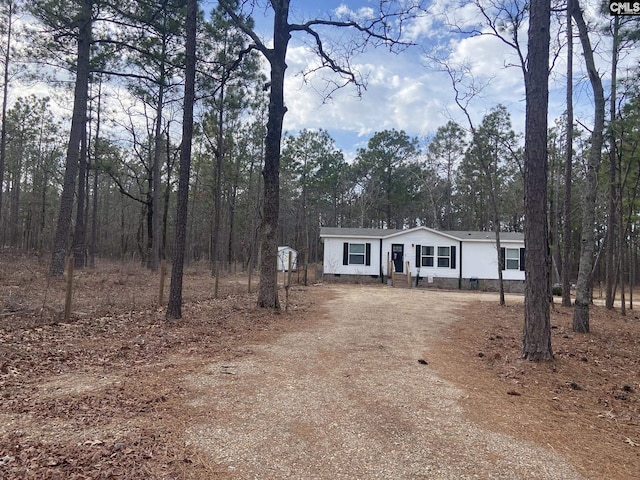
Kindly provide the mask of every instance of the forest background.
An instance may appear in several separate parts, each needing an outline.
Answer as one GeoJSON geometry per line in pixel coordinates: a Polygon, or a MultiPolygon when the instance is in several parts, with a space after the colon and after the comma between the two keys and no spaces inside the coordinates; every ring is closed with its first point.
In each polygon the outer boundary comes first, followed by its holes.
{"type": "MultiPolygon", "coordinates": [[[[523,1],[426,2],[423,12],[408,23],[394,53],[368,49],[343,32],[327,35],[326,49],[357,73],[355,77],[327,73],[313,43],[291,43],[285,99],[288,108],[280,169],[280,218],[277,244],[295,247],[305,265],[321,261],[320,226],[406,228],[421,225],[437,229],[522,231],[524,220],[523,183],[524,84],[520,71],[526,63],[527,4],[523,1]]],[[[28,2],[2,0],[0,22],[3,81],[0,180],[0,245],[45,255],[52,247],[64,178],[74,81],[79,69],[77,50],[82,8],[90,9],[93,27],[90,50],[87,114],[82,134],[72,230],[68,230],[77,267],[94,266],[96,256],[138,260],[154,271],[173,249],[185,71],[185,3],[178,0],[126,2],[56,0],[28,2]]],[[[580,2],[608,103],[604,145],[597,164],[589,163],[595,118],[585,62],[577,39],[567,42],[566,1],[553,8],[548,176],[548,212],[554,283],[559,283],[563,264],[574,280],[578,273],[584,200],[590,170],[598,173],[593,228],[594,282],[606,281],[612,296],[619,284],[636,283],[639,167],[638,17],[612,17],[600,2],[580,2]],[[575,98],[575,116],[568,117],[568,98],[575,98]]],[[[248,40],[228,12],[214,3],[201,3],[198,24],[196,101],[186,238],[186,262],[207,262],[212,270],[243,270],[260,264],[259,227],[263,213],[263,168],[269,87],[264,59],[247,49],[248,40]]],[[[312,8],[291,12],[298,23],[317,17],[366,20],[373,13],[370,4],[322,2],[312,8]]],[[[258,32],[272,22],[261,2],[228,2],[258,32]]]]}

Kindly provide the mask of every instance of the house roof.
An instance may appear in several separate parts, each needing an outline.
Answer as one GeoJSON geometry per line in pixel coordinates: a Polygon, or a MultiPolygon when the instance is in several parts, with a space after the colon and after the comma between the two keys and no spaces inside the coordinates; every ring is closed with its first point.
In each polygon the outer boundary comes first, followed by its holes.
{"type": "MultiPolygon", "coordinates": [[[[488,231],[440,231],[424,227],[416,227],[408,230],[396,229],[376,229],[354,228],[326,227],[321,227],[320,233],[320,237],[349,237],[372,238],[384,238],[397,235],[415,230],[422,229],[454,238],[459,240],[476,241],[495,241],[495,233],[488,231]]],[[[522,242],[524,239],[524,234],[520,232],[500,232],[500,237],[501,241],[513,241],[522,242]]]]}
{"type": "MultiPolygon", "coordinates": [[[[441,232],[463,240],[495,240],[495,232],[491,231],[443,231],[441,232]]],[[[501,241],[524,241],[524,234],[521,232],[500,232],[500,237],[501,241]]]]}
{"type": "Polygon", "coordinates": [[[326,227],[321,227],[320,236],[360,237],[381,238],[404,231],[400,229],[376,229],[354,228],[326,227]]]}

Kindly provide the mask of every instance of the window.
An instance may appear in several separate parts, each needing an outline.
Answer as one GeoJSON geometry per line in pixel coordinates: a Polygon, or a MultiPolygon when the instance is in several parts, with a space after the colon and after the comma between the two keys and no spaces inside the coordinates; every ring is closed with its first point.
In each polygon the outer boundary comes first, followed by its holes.
{"type": "Polygon", "coordinates": [[[364,265],[365,263],[365,244],[349,243],[349,264],[353,264],[364,265]]]}
{"type": "Polygon", "coordinates": [[[434,267],[434,246],[421,246],[421,258],[419,266],[426,267],[434,267]]]}
{"type": "Polygon", "coordinates": [[[506,255],[505,270],[520,270],[520,249],[506,248],[506,255]]]}
{"type": "Polygon", "coordinates": [[[456,245],[442,247],[426,246],[416,245],[415,267],[433,267],[437,265],[437,267],[456,269],[456,245]]]}
{"type": "Polygon", "coordinates": [[[450,268],[450,247],[438,247],[437,250],[438,255],[437,262],[437,267],[450,268]]]}
{"type": "Polygon", "coordinates": [[[500,262],[500,267],[504,270],[514,270],[525,271],[525,248],[509,248],[501,247],[499,260],[500,262]]]}
{"type": "Polygon", "coordinates": [[[353,243],[343,242],[343,265],[362,265],[371,266],[371,243],[353,243]]]}

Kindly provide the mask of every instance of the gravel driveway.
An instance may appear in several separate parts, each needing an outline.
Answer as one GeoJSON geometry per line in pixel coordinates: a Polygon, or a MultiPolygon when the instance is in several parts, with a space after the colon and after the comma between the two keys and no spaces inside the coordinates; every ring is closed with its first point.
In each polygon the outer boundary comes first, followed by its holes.
{"type": "Polygon", "coordinates": [[[552,451],[516,438],[492,432],[467,421],[458,403],[466,393],[437,377],[432,367],[448,359],[430,357],[430,347],[442,330],[456,320],[456,307],[472,300],[462,292],[395,289],[379,286],[328,286],[331,299],[320,303],[321,319],[312,326],[284,334],[274,342],[246,347],[253,352],[233,361],[212,363],[200,374],[189,377],[190,388],[198,392],[197,399],[191,406],[200,410],[205,421],[190,428],[188,435],[192,442],[207,451],[216,470],[229,478],[251,479],[583,479],[571,465],[552,451]]]}

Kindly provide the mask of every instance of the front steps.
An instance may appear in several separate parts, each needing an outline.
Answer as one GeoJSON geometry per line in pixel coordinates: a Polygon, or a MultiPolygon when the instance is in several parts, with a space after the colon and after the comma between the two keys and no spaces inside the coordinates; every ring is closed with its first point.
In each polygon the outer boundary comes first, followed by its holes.
{"type": "Polygon", "coordinates": [[[391,276],[391,286],[395,288],[411,288],[412,284],[411,283],[411,277],[410,273],[399,273],[393,272],[391,276]]]}

